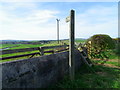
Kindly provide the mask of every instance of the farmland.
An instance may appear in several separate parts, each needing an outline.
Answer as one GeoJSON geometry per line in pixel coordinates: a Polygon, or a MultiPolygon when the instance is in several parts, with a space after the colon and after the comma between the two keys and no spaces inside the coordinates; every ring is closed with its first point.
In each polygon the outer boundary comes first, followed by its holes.
{"type": "MultiPolygon", "coordinates": [[[[83,65],[75,74],[75,80],[71,82],[69,79],[69,76],[65,76],[65,78],[64,79],[60,81],[56,84],[52,86],[49,87],[52,88],[120,88],[120,84],[119,86],[120,80],[120,68],[118,62],[119,64],[118,58],[119,56],[115,54],[116,50],[110,50],[109,54],[108,52],[109,60],[107,61],[103,64],[100,63],[104,62],[104,60],[94,59],[92,59],[92,61],[94,65],[95,66],[91,68],[95,71],[95,73],[90,70],[87,66],[83,65]]],[[[57,41],[52,41],[48,43],[36,44],[2,44],[2,46],[0,48],[10,48],[6,50],[10,50],[15,49],[28,48],[37,47],[46,46],[50,46],[61,45],[65,43],[68,44],[68,40],[64,40],[63,42],[62,40],[60,44],[57,43],[57,41]]],[[[25,54],[33,53],[35,52],[39,52],[37,51],[30,51],[28,52],[24,52],[12,54],[1,55],[2,57],[18,55],[25,54]]],[[[76,40],[77,44],[78,43],[82,42],[81,43],[85,42],[85,40],[76,40]]],[[[15,59],[10,59],[6,60],[0,61],[3,62],[14,60],[17,60],[15,59]]],[[[24,59],[29,57],[22,57],[18,59],[24,59]]]]}
{"type": "MultiPolygon", "coordinates": [[[[0,49],[4,49],[7,48],[7,50],[14,49],[27,48],[38,47],[45,46],[49,46],[62,45],[65,43],[68,44],[68,40],[60,40],[60,41],[59,45],[57,41],[50,41],[47,43],[41,43],[41,44],[37,41],[31,41],[28,43],[24,44],[20,42],[16,44],[6,43],[4,43],[0,45],[0,49]],[[33,42],[37,42],[35,43],[33,45],[33,42]],[[31,42],[32,42],[32,43],[31,44],[31,42]]],[[[76,39],[76,41],[74,42],[80,43],[81,41],[81,43],[85,42],[85,39],[76,39]]],[[[28,42],[28,41],[27,40],[27,42],[28,42]]]]}
{"type": "MultiPolygon", "coordinates": [[[[0,44],[0,49],[7,50],[19,49],[28,48],[41,47],[48,46],[52,46],[61,45],[68,44],[68,40],[60,40],[60,41],[59,45],[57,41],[43,41],[45,42],[44,44],[42,40],[42,44],[40,41],[29,41],[25,42],[24,40],[24,42],[22,41],[20,42],[21,41],[17,42],[19,41],[13,42],[15,41],[10,42],[6,42],[1,45],[0,44]]],[[[39,52],[38,50],[34,51],[31,51],[23,52],[8,54],[0,55],[0,57],[7,57],[19,55],[25,54],[29,54],[39,52]]],[[[11,60],[25,59],[30,57],[26,56],[24,57],[22,57],[13,59],[1,60],[0,62],[13,61],[11,60]]],[[[76,42],[79,43],[81,42],[82,43],[86,40],[77,39],[76,42]]],[[[45,55],[49,54],[50,53],[46,53],[45,55]]],[[[38,56],[40,55],[35,55],[38,56]]]]}

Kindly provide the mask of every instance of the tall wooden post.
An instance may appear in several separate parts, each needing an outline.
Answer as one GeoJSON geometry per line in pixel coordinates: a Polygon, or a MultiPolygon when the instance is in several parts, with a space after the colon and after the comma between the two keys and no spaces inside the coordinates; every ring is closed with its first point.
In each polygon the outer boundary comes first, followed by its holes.
{"type": "Polygon", "coordinates": [[[75,18],[75,14],[74,10],[71,10],[70,13],[70,33],[69,46],[69,67],[70,79],[73,80],[74,80],[75,66],[74,52],[74,38],[75,38],[74,36],[75,32],[74,34],[74,29],[75,25],[74,27],[75,23],[75,19],[73,18],[75,18]]]}
{"type": "Polygon", "coordinates": [[[59,23],[60,19],[56,19],[57,21],[57,39],[59,45],[59,23]]]}
{"type": "MultiPolygon", "coordinates": [[[[118,38],[117,45],[117,49],[116,47],[117,51],[118,51],[120,47],[119,48],[120,40],[119,42],[120,34],[120,0],[118,3],[118,38]]],[[[120,67],[120,57],[118,55],[118,64],[120,67]]]]}

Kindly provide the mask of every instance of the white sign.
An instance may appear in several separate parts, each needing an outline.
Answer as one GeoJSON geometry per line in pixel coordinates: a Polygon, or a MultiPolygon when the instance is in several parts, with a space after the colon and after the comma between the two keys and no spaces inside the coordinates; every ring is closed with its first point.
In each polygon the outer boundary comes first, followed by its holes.
{"type": "Polygon", "coordinates": [[[70,21],[70,16],[69,16],[67,17],[66,18],[66,23],[70,21]]]}

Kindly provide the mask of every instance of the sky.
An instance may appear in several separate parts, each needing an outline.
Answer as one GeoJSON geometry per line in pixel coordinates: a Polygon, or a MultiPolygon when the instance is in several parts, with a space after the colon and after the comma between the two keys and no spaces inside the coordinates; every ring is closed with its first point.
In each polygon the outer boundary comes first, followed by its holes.
{"type": "Polygon", "coordinates": [[[118,36],[118,2],[24,2],[18,1],[20,2],[10,2],[6,1],[5,3],[4,1],[0,3],[0,38],[1,40],[6,39],[25,40],[56,40],[57,38],[57,27],[56,20],[57,18],[60,19],[59,25],[60,33],[60,39],[68,39],[69,37],[69,23],[66,23],[65,20],[68,15],[69,17],[70,11],[71,9],[75,10],[75,38],[86,38],[86,39],[96,34],[105,34],[109,35],[113,38],[119,37],[118,36]]]}

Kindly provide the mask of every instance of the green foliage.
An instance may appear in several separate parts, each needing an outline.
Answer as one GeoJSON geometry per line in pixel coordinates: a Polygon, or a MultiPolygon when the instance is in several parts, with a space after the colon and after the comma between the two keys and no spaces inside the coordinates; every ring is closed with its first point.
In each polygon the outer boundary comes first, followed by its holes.
{"type": "Polygon", "coordinates": [[[115,43],[112,38],[108,35],[102,34],[96,34],[98,35],[93,35],[93,36],[89,38],[87,42],[90,41],[91,41],[92,47],[96,47],[95,48],[104,50],[109,49],[114,49],[115,47],[115,43]]]}
{"type": "Polygon", "coordinates": [[[88,49],[88,53],[91,58],[95,58],[108,59],[108,54],[110,54],[106,51],[109,51],[111,49],[115,49],[116,45],[114,41],[109,35],[101,34],[96,34],[98,35],[94,35],[87,40],[86,45],[87,46],[89,50],[88,49]]]}

